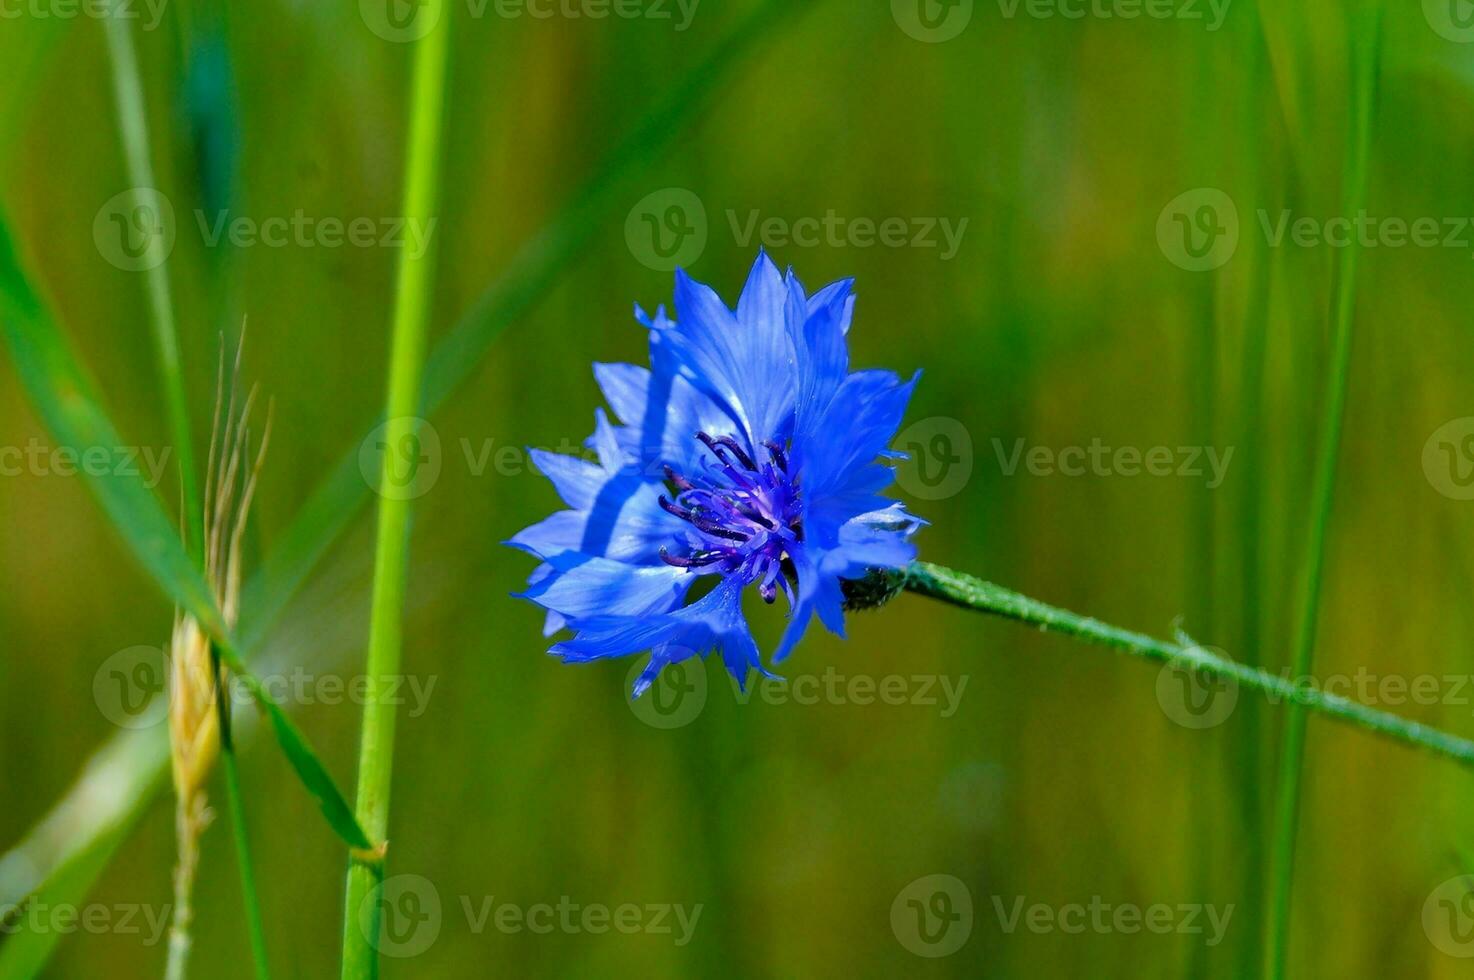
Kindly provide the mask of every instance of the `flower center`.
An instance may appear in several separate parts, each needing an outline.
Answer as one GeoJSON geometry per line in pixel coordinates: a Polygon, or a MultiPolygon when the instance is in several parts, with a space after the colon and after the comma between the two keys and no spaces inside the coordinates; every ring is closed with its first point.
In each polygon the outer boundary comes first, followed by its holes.
{"type": "Polygon", "coordinates": [[[780,586],[792,601],[792,589],[786,574],[791,547],[802,540],[801,510],[797,478],[789,474],[789,462],[782,447],[771,441],[763,443],[768,459],[758,463],[732,436],[714,438],[703,431],[695,434],[711,455],[699,474],[679,474],[666,466],[666,477],[675,492],[674,502],[663,495],[659,502],[666,511],[690,524],[695,532],[691,553],[684,556],[669,555],[663,548],[659,556],[670,565],[689,569],[706,568],[739,578],[744,584],[760,581],[760,593],[766,602],[773,602],[780,586]]]}

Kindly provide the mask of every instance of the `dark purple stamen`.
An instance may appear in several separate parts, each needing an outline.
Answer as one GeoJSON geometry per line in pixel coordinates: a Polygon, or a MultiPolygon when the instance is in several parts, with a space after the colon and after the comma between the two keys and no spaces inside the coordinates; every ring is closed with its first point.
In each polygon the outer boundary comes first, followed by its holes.
{"type": "Polygon", "coordinates": [[[711,535],[739,542],[746,542],[750,536],[725,528],[717,522],[671,502],[662,494],[658,502],[663,509],[675,516],[690,523],[699,529],[711,535]]]}
{"type": "Polygon", "coordinates": [[[724,464],[730,466],[731,462],[726,456],[717,440],[704,432],[697,432],[696,437],[724,464]]]}
{"type": "Polygon", "coordinates": [[[768,449],[774,461],[780,470],[786,472],[788,468],[787,460],[783,450],[775,441],[770,440],[763,443],[764,447],[768,449]]]}
{"type": "Polygon", "coordinates": [[[703,567],[718,562],[727,556],[720,552],[709,552],[699,553],[686,557],[670,555],[663,546],[659,551],[659,556],[662,561],[671,566],[682,568],[688,568],[703,567]]]}
{"type": "Polygon", "coordinates": [[[749,455],[744,451],[736,440],[731,436],[725,436],[717,441],[720,445],[725,446],[731,450],[745,469],[756,472],[757,467],[749,455]]]}
{"type": "Polygon", "coordinates": [[[737,504],[734,509],[743,516],[758,523],[767,529],[772,530],[776,528],[776,524],[763,515],[755,509],[749,506],[741,504],[737,504]]]}
{"type": "Polygon", "coordinates": [[[659,507],[706,535],[706,541],[693,539],[687,556],[672,556],[661,550],[660,559],[670,566],[693,570],[707,567],[747,584],[755,584],[765,602],[773,603],[780,591],[793,603],[793,590],[787,576],[793,572],[790,551],[803,541],[798,480],[787,472],[791,462],[777,441],[762,442],[770,457],[759,465],[737,437],[696,432],[695,437],[715,459],[700,461],[699,468],[684,476],[668,466],[663,472],[675,498],[659,496],[659,507]]]}

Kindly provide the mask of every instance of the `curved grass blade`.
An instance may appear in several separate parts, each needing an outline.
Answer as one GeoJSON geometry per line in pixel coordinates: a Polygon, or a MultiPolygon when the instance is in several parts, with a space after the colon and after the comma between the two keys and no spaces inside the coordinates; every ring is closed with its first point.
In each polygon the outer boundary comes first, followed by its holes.
{"type": "MultiPolygon", "coordinates": [[[[1294,678],[1309,677],[1315,649],[1329,519],[1333,503],[1347,391],[1354,312],[1358,250],[1354,245],[1338,252],[1332,289],[1330,319],[1334,329],[1333,350],[1329,361],[1321,437],[1314,478],[1311,520],[1292,671],[1294,678]]],[[[1286,975],[1296,839],[1299,818],[1307,713],[1292,701],[1282,737],[1270,875],[1271,891],[1266,931],[1264,977],[1279,980],[1286,975]]],[[[1343,214],[1358,214],[1365,201],[1376,98],[1381,8],[1376,3],[1353,22],[1351,116],[1344,169],[1343,214]]]]}
{"type": "MultiPolygon", "coordinates": [[[[184,515],[180,523],[185,535],[186,549],[199,564],[203,553],[203,519],[193,447],[167,262],[150,263],[144,273],[156,357],[170,429],[181,476],[184,515]]],[[[125,152],[126,172],[133,188],[158,190],[149,153],[150,140],[143,90],[131,25],[125,18],[118,0],[113,1],[104,20],[119,128],[125,152]]]]}
{"type": "Polygon", "coordinates": [[[20,980],[37,976],[62,935],[56,928],[28,929],[22,909],[78,905],[136,823],[149,799],[168,784],[169,746],[165,725],[150,729],[123,732],[111,739],[90,759],[64,800],[13,850],[0,859],[0,907],[13,922],[0,933],[0,980],[20,980]]]}
{"type": "MultiPolygon", "coordinates": [[[[307,789],[317,798],[330,825],[353,848],[368,848],[369,842],[326,770],[305,739],[245,667],[206,583],[184,548],[158,500],[137,474],[111,473],[105,476],[89,475],[87,484],[128,546],[168,597],[192,614],[219,645],[223,660],[241,679],[271,720],[285,754],[307,789]]],[[[0,216],[0,325],[22,382],[57,441],[84,457],[89,448],[123,446],[122,440],[102,408],[93,385],[22,271],[7,222],[0,216]]]]}

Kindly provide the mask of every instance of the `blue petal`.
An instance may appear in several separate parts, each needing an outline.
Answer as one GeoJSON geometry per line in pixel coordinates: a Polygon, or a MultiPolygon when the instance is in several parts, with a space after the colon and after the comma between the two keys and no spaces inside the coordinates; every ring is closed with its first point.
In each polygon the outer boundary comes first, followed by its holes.
{"type": "Polygon", "coordinates": [[[636,683],[633,695],[637,697],[648,688],[662,667],[694,655],[705,656],[713,650],[719,651],[729,672],[743,688],[752,668],[770,676],[762,666],[756,644],[741,609],[741,585],[731,580],[720,582],[710,593],[685,608],[657,616],[608,616],[576,623],[579,631],[574,639],[556,644],[550,652],[570,662],[582,662],[652,650],[652,660],[636,683]]]}
{"type": "Polygon", "coordinates": [[[827,628],[840,637],[844,637],[843,596],[840,580],[860,578],[872,568],[903,568],[916,558],[916,549],[909,539],[925,522],[908,514],[898,502],[878,510],[853,516],[837,526],[832,534],[826,534],[821,521],[815,528],[815,533],[792,556],[797,574],[799,599],[773,658],[774,663],[783,662],[805,632],[812,614],[817,613],[827,628]]]}
{"type": "Polygon", "coordinates": [[[651,332],[669,352],[683,375],[720,405],[736,424],[736,432],[752,452],[764,441],[778,436],[796,395],[794,351],[787,322],[787,290],[780,272],[765,254],[759,254],[735,315],[711,289],[678,270],[675,288],[676,325],[671,329],[651,332]]]}
{"type": "Polygon", "coordinates": [[[886,451],[902,419],[917,379],[902,383],[892,372],[871,370],[853,373],[846,377],[813,425],[807,425],[796,434],[794,452],[804,476],[806,492],[811,500],[830,494],[879,489],[889,481],[875,483],[883,475],[875,471],[873,462],[886,451]]]}
{"type": "Polygon", "coordinates": [[[662,477],[662,466],[668,464],[680,472],[691,472],[702,457],[703,449],[695,437],[696,432],[727,433],[735,428],[732,419],[721,407],[684,377],[670,371],[654,374],[645,368],[627,364],[596,364],[594,370],[598,382],[615,413],[626,425],[616,429],[622,451],[640,461],[643,474],[656,480],[662,477]]]}
{"type": "Polygon", "coordinates": [[[599,491],[608,480],[609,475],[602,467],[591,461],[538,449],[529,449],[529,456],[539,472],[552,482],[561,499],[570,507],[577,509],[586,509],[591,506],[599,491]]]}
{"type": "Polygon", "coordinates": [[[575,553],[547,556],[547,562],[555,572],[532,584],[517,598],[526,598],[573,621],[606,615],[642,617],[664,613],[679,606],[694,579],[683,570],[664,565],[637,565],[575,553]]]}

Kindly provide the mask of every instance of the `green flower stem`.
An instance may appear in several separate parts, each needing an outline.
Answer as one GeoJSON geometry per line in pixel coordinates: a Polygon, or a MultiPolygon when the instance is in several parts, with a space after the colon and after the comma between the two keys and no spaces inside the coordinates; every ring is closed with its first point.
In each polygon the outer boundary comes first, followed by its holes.
{"type": "Polygon", "coordinates": [[[1200,647],[1167,642],[1070,612],[961,572],[925,562],[916,562],[904,571],[901,585],[905,590],[973,610],[999,616],[1121,651],[1146,660],[1174,664],[1211,676],[1231,680],[1241,686],[1410,745],[1420,747],[1474,768],[1474,742],[1325,692],[1308,683],[1294,681],[1224,658],[1200,647]]]}
{"type": "MultiPolygon", "coordinates": [[[[359,822],[375,845],[386,842],[397,704],[388,695],[401,666],[403,619],[409,537],[410,501],[403,495],[381,494],[378,510],[374,581],[366,672],[369,683],[363,716],[356,807],[359,822]]],[[[435,24],[415,45],[411,95],[409,141],[404,184],[404,216],[409,220],[431,220],[436,210],[450,9],[442,0],[429,0],[421,14],[435,24]]],[[[415,415],[420,411],[428,319],[432,307],[433,247],[420,255],[403,252],[399,261],[386,410],[385,446],[398,447],[415,438],[415,415]]],[[[354,979],[377,977],[380,905],[373,893],[384,877],[382,856],[355,854],[349,864],[344,909],[342,977],[354,979]]],[[[396,459],[393,451],[383,452],[380,488],[395,487],[396,459]]]]}

